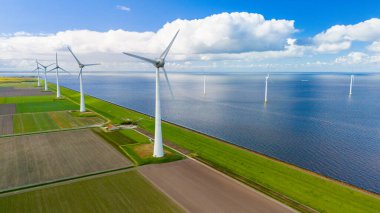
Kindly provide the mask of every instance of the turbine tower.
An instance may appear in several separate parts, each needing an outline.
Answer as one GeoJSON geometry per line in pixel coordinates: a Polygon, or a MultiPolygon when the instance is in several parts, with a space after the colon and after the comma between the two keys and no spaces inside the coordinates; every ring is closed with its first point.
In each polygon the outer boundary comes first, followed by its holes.
{"type": "Polygon", "coordinates": [[[69,73],[69,72],[59,66],[58,61],[57,52],[56,54],[56,67],[52,69],[49,71],[47,72],[50,72],[54,70],[56,70],[56,88],[57,86],[56,92],[56,96],[57,98],[61,98],[60,88],[59,77],[59,70],[61,70],[67,73],[69,73]]]}
{"type": "Polygon", "coordinates": [[[268,85],[269,73],[265,78],[265,98],[264,102],[267,103],[268,101],[267,95],[268,85]]]}
{"type": "Polygon", "coordinates": [[[36,61],[37,66],[35,70],[32,71],[37,71],[37,78],[38,82],[37,80],[37,86],[40,87],[41,86],[40,83],[40,69],[41,69],[37,60],[36,61]]]}
{"type": "Polygon", "coordinates": [[[44,69],[44,91],[48,91],[47,84],[47,68],[55,64],[53,63],[47,66],[45,66],[38,62],[38,64],[42,66],[44,69]]]}
{"type": "Polygon", "coordinates": [[[83,68],[87,67],[88,66],[101,65],[99,64],[82,64],[75,55],[69,46],[67,47],[77,62],[80,69],[79,75],[80,89],[80,112],[84,112],[86,111],[85,106],[84,94],[83,89],[83,83],[82,74],[83,68]]]}
{"type": "Polygon", "coordinates": [[[155,101],[155,135],[154,144],[153,157],[164,157],[163,146],[162,138],[161,121],[160,97],[159,89],[160,89],[159,83],[160,69],[162,69],[170,91],[172,96],[173,96],[173,94],[164,65],[165,65],[165,60],[169,52],[171,47],[179,32],[179,29],[167,47],[158,59],[151,59],[124,52],[122,52],[126,55],[145,61],[150,63],[154,66],[156,67],[156,74],[155,101]]]}
{"type": "Polygon", "coordinates": [[[349,94],[351,97],[352,93],[352,89],[354,77],[354,75],[351,75],[350,84],[349,94]]]}

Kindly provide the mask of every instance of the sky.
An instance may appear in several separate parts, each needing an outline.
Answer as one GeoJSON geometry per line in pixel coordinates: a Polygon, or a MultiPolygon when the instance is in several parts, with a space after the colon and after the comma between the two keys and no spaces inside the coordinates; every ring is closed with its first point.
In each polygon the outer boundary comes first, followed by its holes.
{"type": "Polygon", "coordinates": [[[73,50],[84,63],[102,63],[95,70],[129,71],[152,70],[152,66],[121,54],[125,51],[153,58],[158,57],[168,44],[179,28],[180,32],[168,56],[166,66],[168,70],[179,71],[231,71],[264,72],[292,71],[307,72],[311,71],[372,72],[380,72],[380,2],[376,0],[349,1],[337,0],[249,0],[211,0],[207,1],[193,0],[171,0],[159,1],[137,0],[72,0],[58,1],[36,0],[0,0],[0,71],[25,71],[35,68],[35,59],[39,59],[43,64],[53,62],[57,51],[62,66],[75,70],[75,62],[66,47],[71,46],[73,50]]]}

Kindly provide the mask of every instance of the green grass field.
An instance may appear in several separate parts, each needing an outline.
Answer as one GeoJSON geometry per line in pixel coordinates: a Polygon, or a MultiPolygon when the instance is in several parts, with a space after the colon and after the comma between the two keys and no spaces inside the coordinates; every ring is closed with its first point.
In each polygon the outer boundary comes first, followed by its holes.
{"type": "Polygon", "coordinates": [[[79,106],[71,101],[63,99],[58,100],[54,98],[56,97],[54,96],[24,96],[20,97],[0,97],[0,104],[16,104],[16,112],[19,113],[45,112],[52,111],[74,110],[78,110],[79,106]]]}
{"type": "MultiPolygon", "coordinates": [[[[306,211],[302,207],[291,201],[292,200],[320,211],[325,212],[377,212],[380,208],[380,198],[367,194],[350,187],[345,186],[276,161],[253,153],[214,139],[168,123],[163,123],[163,137],[180,146],[191,151],[202,160],[216,168],[244,181],[257,189],[302,211],[306,211]]],[[[108,118],[115,123],[120,122],[128,118],[133,120],[142,119],[139,123],[140,127],[148,131],[153,132],[154,128],[154,120],[145,115],[120,107],[90,96],[86,96],[86,101],[88,108],[108,118]]],[[[79,102],[79,93],[63,87],[62,91],[64,95],[75,102],[79,102]]]]}
{"type": "Polygon", "coordinates": [[[98,128],[94,128],[93,131],[109,142],[116,148],[123,153],[133,161],[137,165],[141,165],[155,163],[162,163],[174,161],[184,159],[182,155],[172,150],[165,147],[164,149],[165,155],[163,158],[153,158],[153,143],[151,143],[147,137],[133,130],[129,129],[120,130],[111,132],[105,132],[98,128]]]}
{"type": "Polygon", "coordinates": [[[104,122],[103,118],[97,117],[79,117],[73,116],[70,112],[66,111],[58,111],[56,112],[29,113],[17,114],[13,115],[13,128],[14,134],[23,133],[27,133],[43,131],[62,129],[73,128],[95,125],[96,124],[100,124],[104,122]]]}
{"type": "Polygon", "coordinates": [[[54,111],[73,110],[77,110],[79,106],[75,104],[70,101],[66,100],[55,100],[53,101],[51,100],[47,102],[40,102],[24,103],[20,103],[16,104],[16,112],[19,113],[23,113],[42,112],[54,111]]]}
{"type": "Polygon", "coordinates": [[[129,172],[100,177],[92,179],[76,182],[69,184],[56,186],[4,197],[0,197],[0,213],[4,210],[7,212],[27,212],[31,213],[48,212],[140,212],[182,212],[184,211],[170,200],[170,199],[160,192],[135,171],[129,171],[129,172]]]}

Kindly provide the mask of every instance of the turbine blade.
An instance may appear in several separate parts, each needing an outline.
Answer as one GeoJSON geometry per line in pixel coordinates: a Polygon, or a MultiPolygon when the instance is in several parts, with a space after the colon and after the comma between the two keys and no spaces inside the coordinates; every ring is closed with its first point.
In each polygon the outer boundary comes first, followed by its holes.
{"type": "Polygon", "coordinates": [[[58,68],[58,62],[57,51],[56,53],[56,64],[58,68]]]}
{"type": "Polygon", "coordinates": [[[67,47],[68,49],[71,53],[77,62],[79,66],[80,64],[81,66],[81,63],[75,55],[69,46],[67,47]]]}
{"type": "Polygon", "coordinates": [[[172,97],[174,97],[173,91],[172,90],[171,85],[168,78],[166,70],[163,66],[162,69],[164,72],[165,78],[168,85],[168,87],[170,91],[172,97]]]}
{"type": "Polygon", "coordinates": [[[168,46],[165,50],[161,55],[160,57],[161,59],[165,59],[169,52],[171,47],[174,42],[174,41],[176,38],[179,32],[179,30],[178,30],[172,40],[169,44],[168,46]]]}
{"type": "Polygon", "coordinates": [[[56,63],[53,63],[47,66],[45,67],[49,67],[55,64],[56,63]]]}
{"type": "Polygon", "coordinates": [[[99,64],[82,64],[85,66],[89,66],[102,65],[98,63],[99,64]]]}
{"type": "Polygon", "coordinates": [[[123,52],[123,54],[133,57],[138,59],[143,60],[147,62],[152,63],[154,65],[156,64],[156,60],[151,59],[139,56],[129,53],[123,52]]]}
{"type": "Polygon", "coordinates": [[[60,67],[57,68],[69,74],[70,76],[71,74],[71,73],[64,69],[60,67]]]}
{"type": "Polygon", "coordinates": [[[46,72],[50,72],[57,69],[57,67],[54,68],[46,72]]]}

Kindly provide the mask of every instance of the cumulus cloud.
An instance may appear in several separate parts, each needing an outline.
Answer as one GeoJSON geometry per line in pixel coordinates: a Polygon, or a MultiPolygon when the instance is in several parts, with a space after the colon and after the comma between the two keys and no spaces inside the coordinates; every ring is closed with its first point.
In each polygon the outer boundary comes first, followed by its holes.
{"type": "Polygon", "coordinates": [[[374,42],[366,48],[369,50],[375,52],[380,52],[380,41],[376,41],[374,42]]]}
{"type": "MultiPolygon", "coordinates": [[[[171,51],[170,58],[181,61],[198,58],[205,59],[214,55],[233,57],[238,57],[239,54],[258,55],[262,52],[264,57],[278,57],[282,55],[294,54],[292,49],[296,46],[291,38],[296,31],[293,20],[266,20],[262,15],[254,13],[224,13],[213,15],[200,19],[187,20],[183,19],[178,19],[166,24],[156,32],[137,32],[122,30],[111,30],[104,32],[85,30],[69,30],[47,35],[34,35],[24,32],[0,36],[0,58],[4,59],[31,58],[39,57],[46,58],[58,51],[66,50],[66,46],[70,45],[78,54],[82,54],[89,58],[101,59],[112,65],[120,58],[121,52],[125,51],[143,54],[151,57],[155,57],[162,52],[177,30],[180,29],[180,33],[171,51]],[[112,58],[108,55],[119,55],[112,58]]],[[[123,56],[125,60],[131,60],[123,56]]]]}
{"type": "Polygon", "coordinates": [[[167,31],[172,32],[177,29],[181,29],[181,35],[178,40],[177,49],[182,52],[191,53],[236,53],[256,51],[282,50],[288,39],[296,30],[294,26],[294,21],[290,20],[267,20],[260,14],[241,12],[243,13],[223,13],[207,17],[203,19],[189,20],[178,19],[171,23],[166,24],[156,35],[161,39],[167,38],[167,31]]]}
{"type": "Polygon", "coordinates": [[[126,6],[119,5],[115,7],[119,10],[120,10],[128,12],[131,10],[130,8],[126,6]]]}
{"type": "Polygon", "coordinates": [[[316,51],[321,52],[337,52],[349,49],[353,41],[368,42],[372,42],[380,39],[380,19],[376,18],[373,18],[354,25],[336,25],[331,27],[325,31],[316,35],[313,39],[316,51]]]}
{"type": "Polygon", "coordinates": [[[340,64],[350,65],[357,64],[364,64],[379,63],[380,61],[380,55],[369,55],[365,53],[361,52],[352,52],[347,55],[336,58],[335,63],[340,64]]]}

